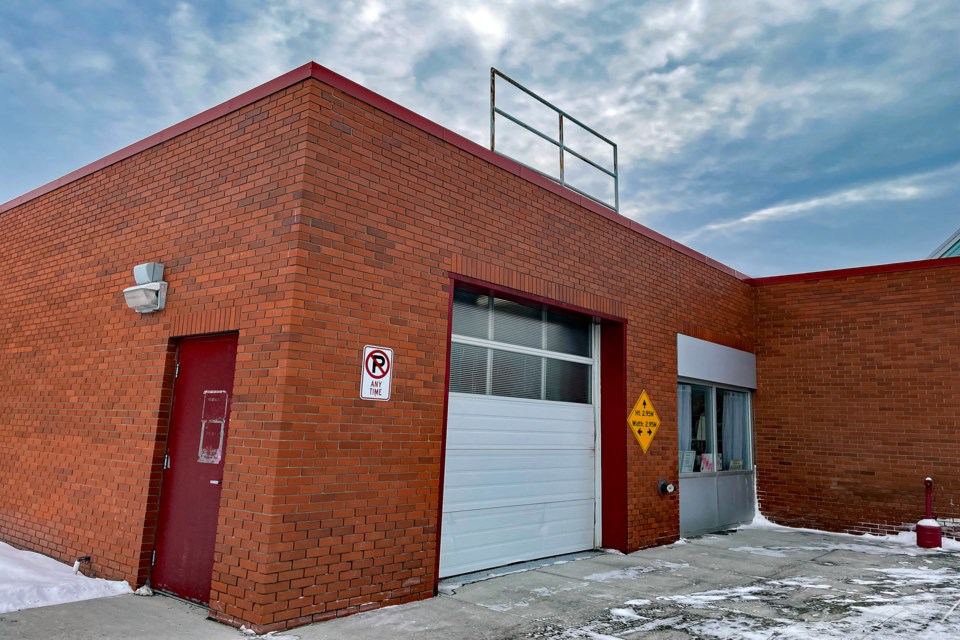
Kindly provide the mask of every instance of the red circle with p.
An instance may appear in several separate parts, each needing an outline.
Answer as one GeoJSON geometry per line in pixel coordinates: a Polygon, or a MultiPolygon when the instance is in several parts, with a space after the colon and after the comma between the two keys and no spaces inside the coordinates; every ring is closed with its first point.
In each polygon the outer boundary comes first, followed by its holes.
{"type": "Polygon", "coordinates": [[[384,351],[377,349],[368,353],[365,359],[364,365],[366,373],[374,379],[381,379],[387,376],[391,366],[390,359],[384,351]]]}

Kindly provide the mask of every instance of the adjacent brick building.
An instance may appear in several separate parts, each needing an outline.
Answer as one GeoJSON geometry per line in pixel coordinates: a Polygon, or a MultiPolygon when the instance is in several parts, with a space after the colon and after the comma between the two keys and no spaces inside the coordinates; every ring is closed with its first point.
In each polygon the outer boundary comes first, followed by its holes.
{"type": "MultiPolygon", "coordinates": [[[[759,491],[764,513],[778,521],[853,531],[895,530],[919,517],[921,479],[945,469],[957,423],[960,259],[930,261],[879,273],[754,281],[475,144],[312,63],[0,207],[0,446],[0,539],[62,559],[92,555],[91,573],[142,584],[150,579],[166,478],[181,463],[167,458],[171,424],[178,420],[179,361],[188,346],[224,339],[236,350],[225,445],[217,454],[214,557],[208,600],[211,617],[264,632],[434,595],[439,568],[450,376],[452,318],[456,291],[488,300],[493,317],[513,304],[543,315],[544,328],[582,324],[596,340],[589,357],[551,352],[547,342],[510,353],[540,360],[545,373],[556,355],[568,367],[592,361],[596,415],[597,544],[626,551],[674,541],[680,534],[678,495],[657,493],[659,478],[678,479],[677,334],[758,356],[754,407],[759,491]],[[162,262],[169,291],[163,312],[139,315],[126,308],[122,296],[134,264],[162,262]],[[384,403],[359,398],[361,360],[366,344],[393,348],[392,396],[384,403]],[[646,454],[627,427],[626,416],[645,389],[663,422],[646,454]]],[[[959,517],[960,487],[943,472],[940,514],[959,517]]],[[[458,339],[469,348],[512,349],[487,337],[458,339]]]]}
{"type": "Polygon", "coordinates": [[[960,523],[960,475],[955,471],[953,447],[960,423],[960,268],[927,262],[839,272],[767,278],[756,281],[758,389],[755,395],[759,498],[764,509],[785,525],[864,533],[888,533],[918,519],[923,507],[922,479],[929,476],[935,480],[935,512],[946,522],[960,523]]]}

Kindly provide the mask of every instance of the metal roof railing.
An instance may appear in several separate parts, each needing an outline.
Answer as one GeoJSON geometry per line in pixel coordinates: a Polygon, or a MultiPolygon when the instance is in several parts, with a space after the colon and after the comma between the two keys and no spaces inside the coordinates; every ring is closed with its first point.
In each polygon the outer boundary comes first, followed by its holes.
{"type": "Polygon", "coordinates": [[[514,161],[586,197],[615,211],[619,211],[619,179],[617,145],[612,141],[496,69],[491,67],[490,94],[490,147],[492,151],[510,157],[496,148],[496,116],[501,116],[559,149],[559,178],[511,157],[514,161]],[[498,77],[550,109],[558,115],[558,138],[553,137],[524,122],[496,105],[496,81],[498,77]],[[613,179],[614,204],[611,204],[596,196],[576,188],[568,182],[565,169],[565,161],[567,153],[613,179]],[[572,148],[564,142],[564,125],[566,121],[571,122],[610,146],[612,150],[613,170],[610,170],[572,148]]]}

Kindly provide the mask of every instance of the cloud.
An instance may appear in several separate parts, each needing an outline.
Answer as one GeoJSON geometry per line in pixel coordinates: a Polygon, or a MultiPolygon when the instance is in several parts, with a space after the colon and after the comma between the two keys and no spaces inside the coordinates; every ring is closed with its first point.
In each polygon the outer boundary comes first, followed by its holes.
{"type": "MultiPolygon", "coordinates": [[[[148,45],[141,60],[152,71],[144,80],[144,91],[157,93],[158,118],[176,121],[312,58],[486,145],[485,67],[496,65],[619,143],[623,202],[645,201],[629,209],[651,219],[658,212],[679,211],[723,197],[697,193],[704,185],[688,170],[684,178],[690,188],[686,200],[672,187],[636,179],[638,173],[681,161],[707,139],[761,142],[805,135],[810,128],[836,127],[902,99],[923,54],[921,47],[902,47],[890,64],[873,68],[839,61],[794,71],[820,45],[804,36],[836,30],[838,35],[883,30],[910,34],[911,21],[931,21],[931,15],[908,1],[883,7],[853,0],[846,3],[797,3],[785,0],[749,0],[731,5],[692,0],[679,3],[661,2],[625,7],[611,3],[557,7],[547,2],[522,3],[461,0],[385,3],[379,0],[353,0],[332,5],[304,0],[284,0],[265,6],[253,2],[245,14],[224,25],[185,2],[177,6],[167,20],[167,38],[148,45]],[[585,60],[601,60],[594,74],[585,60]],[[657,196],[670,194],[667,202],[652,202],[657,196]]],[[[554,163],[555,151],[530,138],[514,137],[511,151],[538,167],[554,163]]],[[[711,172],[712,157],[694,158],[695,171],[711,172]]],[[[913,35],[897,45],[916,43],[913,35]]]]}
{"type": "Polygon", "coordinates": [[[487,6],[456,6],[452,9],[450,14],[454,21],[465,24],[474,34],[477,44],[489,56],[497,54],[503,46],[508,36],[508,29],[502,13],[487,6]]]}
{"type": "MultiPolygon", "coordinates": [[[[0,9],[0,80],[6,90],[6,109],[35,105],[55,116],[56,125],[36,126],[29,135],[55,137],[77,166],[234,96],[312,59],[484,145],[488,144],[488,68],[495,66],[619,144],[621,212],[668,235],[710,244],[706,229],[724,235],[778,228],[777,221],[806,221],[815,225],[854,208],[863,212],[890,202],[908,208],[930,206],[944,187],[914,178],[960,160],[960,132],[954,110],[960,95],[955,73],[960,17],[947,0],[810,0],[744,0],[734,3],[705,0],[652,0],[648,2],[528,0],[342,0],[236,0],[228,11],[206,2],[182,0],[175,4],[111,4],[80,12],[66,5],[22,15],[0,9]],[[78,26],[66,31],[35,24],[41,14],[46,24],[78,26]]],[[[498,146],[535,163],[556,164],[556,150],[498,128],[498,146]]],[[[37,183],[19,184],[20,161],[6,170],[4,187],[11,198],[37,183]]],[[[47,181],[71,169],[44,158],[36,159],[47,181]]],[[[25,149],[33,143],[11,124],[0,135],[25,149]]],[[[580,181],[612,201],[608,181],[579,176],[580,181]]],[[[592,158],[609,152],[578,140],[592,158]]],[[[541,122],[535,108],[520,106],[520,115],[541,122]]]]}
{"type": "MultiPolygon", "coordinates": [[[[124,39],[144,73],[141,90],[150,97],[148,123],[168,124],[250,88],[312,58],[485,144],[486,138],[484,66],[500,66],[552,101],[621,143],[621,162],[625,166],[670,160],[709,134],[739,139],[748,134],[758,115],[767,109],[782,113],[779,126],[766,132],[771,137],[797,132],[816,118],[843,118],[852,107],[895,98],[889,82],[844,69],[820,70],[800,78],[778,78],[759,64],[744,65],[738,60],[715,63],[734,52],[757,54],[760,42],[777,42],[786,26],[807,24],[821,14],[836,22],[863,11],[864,3],[800,3],[772,0],[745,0],[732,5],[695,0],[627,6],[611,2],[557,6],[551,2],[516,3],[508,1],[430,0],[423,2],[352,0],[333,4],[299,0],[241,3],[242,10],[225,22],[219,14],[183,1],[156,22],[164,28],[142,37],[124,39]],[[446,66],[452,58],[463,63],[459,68],[446,66]]],[[[888,29],[905,21],[909,3],[866,11],[870,19],[888,29]]],[[[107,68],[108,58],[89,58],[88,68],[107,68]]]]}
{"type": "Polygon", "coordinates": [[[0,68],[0,79],[13,74],[24,75],[27,73],[26,65],[21,54],[16,49],[12,44],[0,38],[0,57],[5,62],[0,68]]]}
{"type": "Polygon", "coordinates": [[[295,12],[272,6],[249,12],[233,22],[222,24],[215,22],[215,17],[202,12],[190,3],[181,2],[163,19],[164,28],[147,37],[125,40],[133,49],[137,63],[145,70],[141,89],[152,98],[154,115],[159,119],[174,120],[186,117],[283,73],[293,67],[291,44],[305,29],[295,12]]]}
{"type": "Polygon", "coordinates": [[[708,234],[754,231],[766,224],[808,215],[815,211],[824,210],[827,216],[835,216],[851,205],[860,205],[875,202],[892,202],[935,198],[943,193],[943,181],[947,180],[951,184],[956,184],[956,180],[960,175],[960,163],[943,169],[895,179],[882,181],[800,201],[777,205],[753,211],[736,218],[708,224],[680,238],[681,242],[688,242],[708,234]]]}
{"type": "Polygon", "coordinates": [[[66,61],[69,67],[76,72],[101,74],[108,73],[114,70],[115,64],[113,57],[102,51],[90,50],[78,51],[70,60],[66,61]]]}

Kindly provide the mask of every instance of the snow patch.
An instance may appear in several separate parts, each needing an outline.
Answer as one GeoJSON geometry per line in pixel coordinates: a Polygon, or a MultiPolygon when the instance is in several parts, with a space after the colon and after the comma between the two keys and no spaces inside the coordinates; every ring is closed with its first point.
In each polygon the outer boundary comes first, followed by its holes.
{"type": "Polygon", "coordinates": [[[508,612],[515,608],[522,607],[529,607],[529,602],[522,600],[517,602],[497,604],[485,604],[479,605],[488,609],[499,612],[508,612]]]}
{"type": "Polygon", "coordinates": [[[638,614],[633,609],[627,608],[615,608],[610,610],[611,615],[615,617],[624,619],[633,620],[640,620],[644,618],[638,614]]]}
{"type": "MultiPolygon", "coordinates": [[[[879,535],[873,534],[855,534],[831,532],[807,528],[794,528],[776,524],[768,520],[760,512],[756,507],[754,519],[748,524],[741,525],[736,529],[741,530],[756,529],[801,532],[871,541],[913,548],[909,550],[889,551],[891,553],[900,553],[908,555],[920,555],[926,553],[938,553],[937,549],[926,549],[917,547],[916,531],[906,531],[896,534],[879,535]]],[[[942,549],[952,551],[960,551],[960,541],[949,538],[942,538],[942,549]]],[[[925,520],[917,524],[925,525],[929,523],[939,526],[936,520],[925,520]]],[[[879,554],[883,551],[867,551],[865,552],[879,554]]],[[[859,551],[861,549],[848,549],[859,551]]]]}
{"type": "MultiPolygon", "coordinates": [[[[880,536],[869,534],[860,535],[820,531],[812,529],[790,528],[773,525],[772,526],[781,530],[811,533],[851,540],[851,542],[844,542],[792,547],[737,547],[730,550],[770,557],[786,557],[791,553],[806,551],[849,551],[871,555],[895,555],[918,556],[933,555],[943,552],[939,549],[927,549],[916,546],[916,532],[905,532],[895,535],[880,536]]],[[[960,543],[945,537],[942,548],[949,551],[960,550],[960,543]]],[[[743,525],[738,529],[764,528],[750,525],[743,525]]]]}
{"type": "Polygon", "coordinates": [[[632,606],[643,606],[648,605],[652,603],[652,601],[648,599],[634,599],[632,600],[628,600],[625,604],[632,606]]]}
{"type": "Polygon", "coordinates": [[[592,640],[622,640],[621,638],[600,633],[595,632],[590,630],[581,630],[585,635],[592,640]]]}
{"type": "MultiPolygon", "coordinates": [[[[915,531],[907,531],[896,535],[878,536],[870,534],[866,534],[862,537],[869,539],[874,539],[903,545],[916,546],[917,540],[915,531]]],[[[942,540],[942,549],[950,551],[960,551],[960,541],[944,537],[942,540]]],[[[939,549],[922,549],[929,553],[938,553],[939,549]]]]}
{"type": "Polygon", "coordinates": [[[38,607],[131,593],[130,585],[124,581],[109,581],[73,573],[72,567],[40,554],[15,548],[0,541],[0,576],[4,577],[0,583],[0,614],[38,607]]]}
{"type": "Polygon", "coordinates": [[[789,587],[798,587],[808,589],[835,590],[832,585],[822,583],[823,576],[815,576],[813,577],[797,577],[792,579],[774,580],[769,581],[770,585],[789,587]]]}
{"type": "Polygon", "coordinates": [[[730,550],[754,555],[770,557],[776,557],[780,558],[787,557],[786,551],[794,551],[794,548],[774,547],[753,547],[746,546],[733,548],[730,550]]]}
{"type": "Polygon", "coordinates": [[[870,567],[869,571],[882,573],[894,580],[899,586],[912,585],[929,585],[957,581],[958,590],[960,590],[960,574],[948,568],[932,569],[897,568],[878,569],[870,567]]]}
{"type": "Polygon", "coordinates": [[[659,596],[657,600],[674,602],[695,607],[702,607],[710,603],[732,600],[747,601],[759,600],[757,593],[765,591],[765,587],[755,586],[746,586],[735,588],[714,590],[682,595],[670,596],[659,596]]]}
{"type": "Polygon", "coordinates": [[[241,633],[253,640],[300,640],[300,635],[284,634],[278,635],[282,632],[270,632],[264,635],[257,635],[255,631],[245,626],[241,626],[239,630],[241,633]]]}
{"type": "Polygon", "coordinates": [[[685,568],[689,568],[689,564],[658,560],[653,562],[655,566],[636,566],[591,574],[583,577],[583,580],[602,582],[613,580],[634,580],[645,574],[664,569],[674,571],[685,568]]]}
{"type": "Polygon", "coordinates": [[[950,569],[940,569],[935,571],[898,568],[879,570],[899,586],[922,585],[938,585],[934,588],[912,593],[891,591],[888,598],[875,594],[857,599],[827,595],[820,597],[834,613],[827,619],[818,619],[823,611],[809,611],[810,619],[799,619],[796,611],[787,596],[798,588],[830,588],[816,582],[816,577],[769,581],[767,585],[713,590],[679,596],[663,596],[656,600],[673,602],[682,609],[688,607],[712,612],[706,616],[683,614],[649,622],[629,629],[628,633],[647,632],[666,628],[695,637],[717,640],[766,640],[770,638],[827,639],[844,640],[853,637],[875,640],[901,640],[905,637],[914,637],[920,640],[936,640],[960,637],[960,622],[949,618],[960,604],[953,601],[960,592],[959,573],[950,569]],[[767,602],[789,615],[770,619],[761,618],[729,607],[728,602],[748,600],[767,602]],[[846,608],[845,615],[836,616],[840,611],[835,608],[842,605],[846,608]]]}
{"type": "Polygon", "coordinates": [[[546,598],[554,596],[560,593],[577,590],[583,587],[584,583],[578,582],[566,586],[562,586],[554,588],[546,587],[538,587],[530,589],[531,596],[512,602],[489,604],[480,604],[480,606],[499,612],[507,612],[515,608],[529,607],[531,602],[539,598],[546,598]]]}
{"type": "Polygon", "coordinates": [[[591,574],[583,577],[584,580],[600,582],[605,582],[611,580],[631,580],[636,579],[644,574],[656,571],[655,567],[629,567],[627,568],[591,574]]]}

